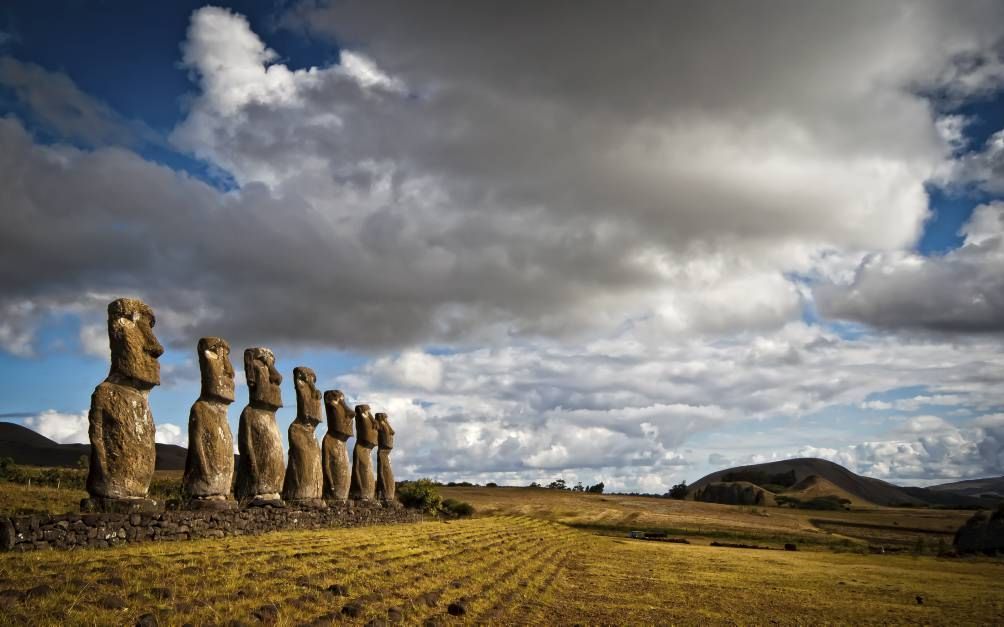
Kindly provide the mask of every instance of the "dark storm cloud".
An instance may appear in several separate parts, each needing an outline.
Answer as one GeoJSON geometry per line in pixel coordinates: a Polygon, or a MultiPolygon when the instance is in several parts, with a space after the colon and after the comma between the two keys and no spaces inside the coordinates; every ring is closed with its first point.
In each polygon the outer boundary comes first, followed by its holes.
{"type": "MultiPolygon", "coordinates": [[[[568,338],[655,319],[668,334],[775,328],[799,316],[803,298],[785,273],[809,271],[823,249],[897,250],[917,237],[927,211],[923,183],[950,157],[950,146],[938,135],[928,105],[912,86],[940,81],[972,88],[972,77],[954,66],[958,51],[987,49],[1000,35],[994,5],[830,5],[778,4],[745,13],[729,5],[634,5],[623,10],[602,2],[560,8],[515,2],[497,11],[466,3],[425,6],[346,3],[328,7],[304,4],[283,22],[337,37],[344,50],[341,66],[290,71],[237,14],[209,7],[195,12],[181,55],[196,84],[186,117],[170,137],[174,145],[233,175],[240,188],[226,193],[122,149],[81,150],[35,142],[15,117],[0,124],[0,157],[11,182],[5,187],[0,279],[3,291],[0,339],[9,350],[29,352],[34,326],[46,310],[69,309],[100,325],[103,302],[120,294],[138,294],[154,304],[165,340],[187,344],[202,334],[222,334],[238,344],[295,343],[377,350],[432,343],[469,345],[538,336],[568,338]]],[[[35,94],[62,93],[97,119],[115,118],[98,103],[88,102],[68,79],[8,59],[8,73],[34,77],[12,85],[39,115],[74,135],[35,94]]]]}
{"type": "Polygon", "coordinates": [[[925,257],[909,253],[875,254],[864,261],[850,283],[821,285],[815,292],[821,312],[828,317],[852,320],[883,328],[924,330],[952,333],[1004,333],[1004,203],[996,202],[976,207],[970,220],[963,228],[965,240],[962,246],[941,256],[925,257]]]}

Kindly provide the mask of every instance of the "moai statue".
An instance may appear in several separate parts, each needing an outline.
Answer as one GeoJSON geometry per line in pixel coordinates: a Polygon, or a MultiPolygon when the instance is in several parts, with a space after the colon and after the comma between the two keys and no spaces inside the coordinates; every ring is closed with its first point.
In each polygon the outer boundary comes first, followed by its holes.
{"type": "Polygon", "coordinates": [[[228,420],[228,407],[235,399],[235,374],[230,358],[230,346],[225,340],[215,337],[204,337],[199,340],[197,350],[201,376],[201,395],[191,408],[188,427],[189,443],[182,488],[186,501],[186,506],[195,509],[232,509],[237,506],[231,495],[231,491],[234,468],[233,439],[228,420]]]}
{"type": "Polygon", "coordinates": [[[249,403],[243,410],[240,418],[238,439],[239,459],[235,488],[235,497],[251,506],[265,505],[282,506],[280,492],[283,485],[285,465],[281,439],[274,413],[282,406],[280,385],[283,379],[275,368],[274,354],[268,348],[248,348],[244,353],[246,380],[249,391],[249,403]]]}
{"type": "Polygon", "coordinates": [[[347,403],[343,392],[339,390],[329,390],[324,392],[324,403],[327,419],[327,432],[322,440],[323,497],[327,500],[345,501],[350,493],[351,469],[346,442],[353,434],[352,422],[354,413],[347,403]]]}
{"type": "Polygon", "coordinates": [[[160,383],[159,357],[163,354],[163,348],[154,335],[155,316],[151,308],[138,299],[123,298],[114,301],[108,305],[108,329],[111,352],[110,373],[92,394],[89,416],[90,463],[86,486],[90,498],[80,502],[84,511],[127,511],[152,508],[157,504],[146,496],[154,473],[156,457],[154,421],[148,403],[148,396],[151,389],[160,383]]]}
{"type": "Polygon", "coordinates": [[[386,502],[393,502],[395,498],[395,483],[390,460],[390,454],[394,444],[394,431],[390,424],[386,413],[377,413],[375,417],[378,434],[378,445],[377,478],[376,494],[386,502]]]}
{"type": "Polygon", "coordinates": [[[315,436],[315,429],[321,420],[321,395],[316,386],[316,376],[312,368],[298,367],[293,370],[297,401],[297,414],[288,431],[289,451],[289,459],[283,489],[283,499],[288,503],[295,503],[302,506],[323,507],[322,494],[323,482],[322,478],[321,451],[315,436]]]}
{"type": "Polygon", "coordinates": [[[350,493],[351,498],[359,500],[370,501],[374,499],[375,493],[375,487],[372,464],[372,450],[377,444],[377,425],[370,411],[370,407],[364,404],[355,406],[356,440],[353,452],[353,463],[350,493]]]}

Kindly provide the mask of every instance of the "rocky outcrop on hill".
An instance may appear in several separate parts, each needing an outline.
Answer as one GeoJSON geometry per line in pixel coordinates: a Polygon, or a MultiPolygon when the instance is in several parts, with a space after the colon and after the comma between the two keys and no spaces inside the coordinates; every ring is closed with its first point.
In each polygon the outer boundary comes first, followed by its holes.
{"type": "Polygon", "coordinates": [[[992,555],[1004,552],[1004,506],[1000,506],[992,515],[982,511],[976,513],[957,531],[953,542],[955,549],[960,553],[983,553],[992,555]]]}
{"type": "Polygon", "coordinates": [[[694,491],[693,496],[695,501],[734,505],[741,505],[772,506],[776,505],[774,494],[749,482],[713,482],[705,485],[694,491]]]}

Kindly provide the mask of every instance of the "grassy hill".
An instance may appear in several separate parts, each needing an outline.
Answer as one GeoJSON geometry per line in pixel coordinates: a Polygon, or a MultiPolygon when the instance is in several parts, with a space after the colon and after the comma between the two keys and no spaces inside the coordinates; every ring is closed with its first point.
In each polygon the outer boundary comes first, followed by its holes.
{"type": "Polygon", "coordinates": [[[927,489],[941,493],[951,493],[978,498],[984,496],[989,496],[999,498],[1004,498],[1004,477],[988,478],[967,480],[931,486],[927,489]]]}
{"type": "Polygon", "coordinates": [[[873,504],[843,489],[824,478],[812,475],[803,479],[793,486],[782,493],[786,496],[796,498],[803,501],[808,501],[813,499],[829,497],[847,501],[851,506],[859,508],[873,506],[873,504]]]}
{"type": "Polygon", "coordinates": [[[703,477],[689,487],[691,492],[713,482],[730,481],[749,481],[776,492],[774,482],[786,480],[786,488],[813,476],[823,480],[862,505],[868,504],[882,506],[913,506],[978,507],[987,505],[986,501],[948,490],[939,491],[927,488],[897,486],[881,480],[856,474],[844,467],[831,461],[815,458],[797,458],[786,460],[737,467],[720,470],[703,477]]]}
{"type": "Polygon", "coordinates": [[[911,508],[872,508],[849,511],[818,511],[777,507],[756,507],[612,494],[592,494],[537,488],[442,487],[439,491],[445,496],[474,504],[479,515],[521,515],[562,523],[580,529],[620,536],[632,530],[659,531],[701,542],[716,540],[752,543],[777,547],[792,541],[800,546],[834,549],[844,551],[867,551],[869,546],[881,546],[892,549],[913,550],[920,543],[930,552],[949,546],[956,530],[972,515],[971,511],[911,508]]]}

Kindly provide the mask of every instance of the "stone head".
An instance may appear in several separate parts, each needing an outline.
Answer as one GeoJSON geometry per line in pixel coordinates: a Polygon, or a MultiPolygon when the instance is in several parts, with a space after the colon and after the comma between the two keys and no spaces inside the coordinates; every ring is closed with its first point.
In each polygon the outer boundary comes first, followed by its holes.
{"type": "Polygon", "coordinates": [[[235,374],[230,358],[230,346],[225,340],[215,337],[204,337],[199,340],[197,349],[202,383],[201,397],[219,401],[229,404],[235,400],[235,374]]]}
{"type": "Polygon", "coordinates": [[[154,334],[155,317],[151,307],[137,299],[123,298],[114,301],[108,305],[108,329],[111,352],[111,374],[130,379],[140,388],[148,389],[160,384],[160,368],[157,360],[165,351],[154,334]]]}
{"type": "Polygon", "coordinates": [[[266,348],[257,347],[245,349],[244,358],[245,371],[251,405],[259,405],[273,410],[282,407],[281,394],[282,377],[275,367],[275,358],[273,352],[266,348]]]}
{"type": "Polygon", "coordinates": [[[376,424],[373,418],[369,405],[365,404],[355,405],[356,433],[357,441],[371,447],[376,445],[376,424]]]}
{"type": "Polygon", "coordinates": [[[385,413],[376,413],[375,417],[379,440],[379,446],[382,448],[392,449],[394,445],[394,439],[393,437],[395,433],[388,420],[388,415],[385,413]]]}
{"type": "Polygon", "coordinates": [[[305,367],[295,367],[294,372],[294,379],[297,401],[297,419],[315,425],[321,422],[321,395],[316,386],[316,374],[312,369],[305,367]]]}
{"type": "Polygon", "coordinates": [[[353,435],[352,424],[354,413],[347,405],[344,394],[341,390],[326,390],[323,396],[329,431],[332,435],[344,440],[353,435]]]}

